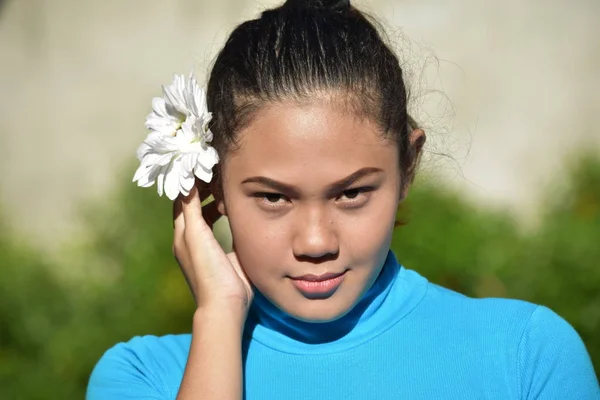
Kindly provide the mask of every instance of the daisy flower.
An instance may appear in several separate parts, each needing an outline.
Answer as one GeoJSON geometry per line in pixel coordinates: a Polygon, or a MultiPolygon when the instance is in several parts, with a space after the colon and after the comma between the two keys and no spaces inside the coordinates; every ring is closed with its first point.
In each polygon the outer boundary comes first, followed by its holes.
{"type": "Polygon", "coordinates": [[[196,177],[207,183],[211,181],[213,174],[212,169],[219,160],[216,150],[210,146],[213,136],[208,126],[212,116],[207,107],[205,90],[199,87],[194,77],[191,73],[187,81],[183,75],[175,75],[171,85],[163,88],[163,97],[155,97],[152,102],[152,112],[148,116],[145,124],[149,131],[148,135],[136,152],[140,165],[134,174],[133,181],[141,187],[150,187],[156,182],[159,196],[165,193],[170,200],[175,200],[179,194],[188,195],[194,184],[196,177]]]}

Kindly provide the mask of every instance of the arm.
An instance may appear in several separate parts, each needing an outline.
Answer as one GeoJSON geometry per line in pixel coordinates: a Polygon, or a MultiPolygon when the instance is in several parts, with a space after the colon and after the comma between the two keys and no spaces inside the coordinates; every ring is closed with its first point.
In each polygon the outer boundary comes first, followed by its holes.
{"type": "Polygon", "coordinates": [[[95,366],[88,382],[86,400],[155,400],[180,399],[242,399],[242,329],[245,316],[230,306],[196,310],[193,319],[192,335],[169,335],[161,337],[152,336],[136,337],[127,342],[120,343],[107,350],[95,366]]]}
{"type": "MultiPolygon", "coordinates": [[[[179,198],[174,204],[174,253],[194,296],[197,307],[193,319],[192,340],[187,363],[177,398],[179,400],[195,399],[210,400],[239,400],[243,398],[242,365],[242,333],[247,314],[253,295],[251,286],[234,252],[225,255],[211,229],[219,214],[215,201],[202,208],[198,188],[194,187],[187,198],[179,198]]],[[[204,186],[203,197],[207,198],[210,193],[204,186]]]]}
{"type": "Polygon", "coordinates": [[[208,400],[213,399],[242,399],[243,383],[241,348],[243,327],[245,312],[242,307],[232,310],[228,308],[221,307],[209,309],[198,309],[194,315],[192,339],[188,360],[177,400],[196,399],[208,400]]]}
{"type": "Polygon", "coordinates": [[[198,190],[194,189],[188,198],[177,200],[174,205],[174,248],[175,255],[194,296],[197,306],[193,319],[192,338],[189,350],[180,358],[173,359],[173,349],[163,347],[155,341],[147,339],[140,341],[135,339],[128,343],[122,343],[108,350],[97,364],[90,378],[87,394],[87,400],[159,399],[163,400],[175,398],[173,379],[179,379],[186,357],[187,361],[179,387],[178,399],[227,400],[242,400],[242,334],[248,308],[252,300],[252,289],[234,253],[225,254],[214,237],[211,228],[217,216],[214,207],[207,206],[206,214],[201,208],[198,190]]]}
{"type": "Polygon", "coordinates": [[[542,306],[538,306],[533,313],[523,335],[519,348],[519,363],[521,399],[575,399],[596,400],[600,399],[600,391],[597,378],[589,356],[584,344],[575,330],[566,321],[551,310],[542,306]]]}

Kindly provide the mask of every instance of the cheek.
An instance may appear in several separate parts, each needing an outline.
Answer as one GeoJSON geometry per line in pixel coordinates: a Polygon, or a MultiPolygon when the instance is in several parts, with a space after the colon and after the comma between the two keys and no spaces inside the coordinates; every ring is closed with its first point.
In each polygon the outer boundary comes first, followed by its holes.
{"type": "Polygon", "coordinates": [[[252,204],[245,201],[237,202],[233,201],[228,203],[228,214],[235,250],[242,266],[252,281],[257,282],[264,273],[271,272],[286,263],[291,254],[287,230],[287,225],[284,220],[279,221],[269,220],[252,204]]]}
{"type": "Polygon", "coordinates": [[[374,258],[383,253],[387,254],[390,245],[396,217],[398,203],[394,196],[382,196],[377,201],[373,201],[369,208],[364,211],[353,216],[349,216],[339,219],[340,223],[340,235],[341,243],[346,251],[352,254],[352,257],[359,263],[371,263],[374,258]]]}

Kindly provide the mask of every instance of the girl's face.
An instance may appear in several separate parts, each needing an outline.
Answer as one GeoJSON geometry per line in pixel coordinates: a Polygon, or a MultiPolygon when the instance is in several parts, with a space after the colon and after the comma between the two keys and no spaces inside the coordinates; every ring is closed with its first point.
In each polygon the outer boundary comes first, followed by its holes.
{"type": "Polygon", "coordinates": [[[222,170],[223,200],[219,202],[219,209],[229,217],[235,251],[249,279],[262,294],[283,311],[303,321],[332,321],[346,314],[372,285],[381,270],[389,248],[401,191],[397,148],[393,142],[382,137],[375,123],[338,111],[324,102],[305,105],[278,103],[264,107],[240,133],[240,148],[228,154],[222,170]]]}

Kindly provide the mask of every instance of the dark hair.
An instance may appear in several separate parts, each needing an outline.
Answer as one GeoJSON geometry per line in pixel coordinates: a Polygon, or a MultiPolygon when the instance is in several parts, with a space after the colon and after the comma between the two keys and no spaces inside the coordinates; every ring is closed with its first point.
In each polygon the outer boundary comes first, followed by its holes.
{"type": "Polygon", "coordinates": [[[379,124],[384,136],[392,138],[398,145],[400,167],[403,185],[412,180],[422,142],[412,147],[409,142],[409,132],[417,126],[407,113],[407,94],[398,58],[384,42],[377,29],[362,12],[351,6],[348,0],[289,0],[282,6],[262,12],[260,18],[243,22],[231,34],[214,63],[207,87],[207,106],[213,114],[211,129],[214,133],[213,144],[222,157],[236,145],[236,135],[262,106],[270,102],[289,100],[304,102],[319,94],[333,94],[354,112],[379,124]]]}

